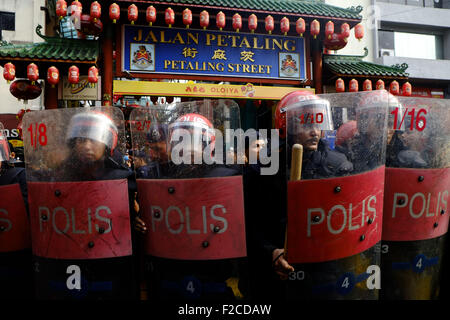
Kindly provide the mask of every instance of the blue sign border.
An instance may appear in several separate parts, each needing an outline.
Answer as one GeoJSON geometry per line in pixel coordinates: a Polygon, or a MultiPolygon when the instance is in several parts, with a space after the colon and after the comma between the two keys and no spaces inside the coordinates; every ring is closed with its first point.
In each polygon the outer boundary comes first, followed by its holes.
{"type": "Polygon", "coordinates": [[[238,33],[209,30],[157,27],[134,25],[122,25],[122,71],[149,74],[168,74],[252,78],[260,78],[286,80],[303,81],[307,80],[305,45],[305,39],[300,37],[285,36],[264,34],[238,33]],[[280,60],[291,54],[290,60],[295,61],[292,67],[287,68],[285,63],[285,70],[290,70],[292,75],[282,76],[280,60]],[[133,60],[135,68],[131,68],[131,62],[132,51],[137,52],[140,46],[145,46],[142,50],[143,54],[134,55],[133,60]],[[197,43],[189,41],[188,32],[196,35],[197,43]],[[149,35],[151,30],[158,42],[154,43],[149,35]],[[136,39],[141,28],[143,35],[141,39],[136,39]],[[145,42],[144,35],[151,41],[145,42]],[[286,50],[280,50],[279,43],[286,50]],[[295,51],[287,50],[295,46],[295,51]],[[241,41],[240,47],[236,45],[238,41],[241,41]],[[248,49],[249,44],[252,43],[253,47],[248,49]],[[178,43],[169,43],[168,38],[172,41],[178,43]],[[216,52],[222,53],[222,56],[216,54],[216,52]],[[241,68],[246,70],[238,72],[241,68]],[[243,48],[242,43],[247,43],[243,48]],[[161,38],[164,33],[164,39],[161,38]],[[165,59],[160,57],[169,57],[165,59]]]}

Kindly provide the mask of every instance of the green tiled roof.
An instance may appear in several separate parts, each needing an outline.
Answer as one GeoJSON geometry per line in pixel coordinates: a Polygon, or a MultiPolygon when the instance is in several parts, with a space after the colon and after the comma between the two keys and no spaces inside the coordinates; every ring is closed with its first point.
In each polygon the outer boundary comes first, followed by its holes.
{"type": "Polygon", "coordinates": [[[335,55],[324,54],[323,59],[324,67],[333,73],[340,75],[347,76],[387,77],[407,78],[409,74],[405,72],[408,67],[407,64],[392,66],[386,66],[364,61],[362,60],[367,54],[363,56],[335,55]]]}
{"type": "Polygon", "coordinates": [[[96,61],[99,55],[99,46],[98,41],[93,41],[73,39],[55,38],[42,36],[40,33],[41,25],[35,30],[45,41],[40,43],[26,44],[9,44],[4,42],[0,44],[0,59],[4,60],[9,59],[13,60],[18,59],[29,59],[45,61],[54,61],[81,62],[91,63],[96,61]]]}
{"type": "Polygon", "coordinates": [[[361,20],[360,12],[362,11],[362,7],[343,8],[334,6],[317,1],[311,0],[171,0],[153,1],[149,0],[145,1],[141,0],[119,0],[116,2],[125,2],[162,4],[164,5],[197,6],[221,8],[240,10],[266,11],[283,14],[288,14],[307,15],[323,17],[329,17],[361,20]]]}

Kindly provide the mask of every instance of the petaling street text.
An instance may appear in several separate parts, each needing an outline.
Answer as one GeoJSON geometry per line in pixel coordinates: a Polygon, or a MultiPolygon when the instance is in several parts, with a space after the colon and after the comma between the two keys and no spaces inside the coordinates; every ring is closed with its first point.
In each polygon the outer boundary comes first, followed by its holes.
{"type": "Polygon", "coordinates": [[[195,62],[180,60],[164,60],[164,69],[177,70],[207,71],[222,72],[226,70],[229,72],[243,73],[266,74],[270,74],[272,67],[271,65],[262,65],[254,64],[256,65],[233,63],[228,63],[226,64],[222,62],[214,63],[216,62],[201,62],[195,61],[195,62]]]}

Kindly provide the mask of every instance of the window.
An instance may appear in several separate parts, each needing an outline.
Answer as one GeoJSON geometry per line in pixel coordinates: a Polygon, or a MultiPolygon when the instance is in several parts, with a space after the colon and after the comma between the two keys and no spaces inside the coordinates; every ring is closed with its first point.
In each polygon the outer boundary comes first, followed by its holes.
{"type": "Polygon", "coordinates": [[[434,35],[422,34],[399,32],[394,32],[394,40],[395,56],[402,57],[414,58],[431,59],[442,59],[442,37],[434,35]]]}
{"type": "Polygon", "coordinates": [[[5,12],[0,12],[0,41],[1,39],[2,33],[1,31],[4,30],[14,31],[15,29],[15,13],[5,12]]]}

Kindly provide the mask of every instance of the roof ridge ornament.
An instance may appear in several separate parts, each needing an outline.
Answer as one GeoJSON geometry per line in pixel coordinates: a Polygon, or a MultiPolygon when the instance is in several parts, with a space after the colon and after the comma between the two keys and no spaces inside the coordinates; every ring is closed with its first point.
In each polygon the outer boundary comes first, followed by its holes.
{"type": "Polygon", "coordinates": [[[395,64],[390,66],[393,68],[398,69],[404,71],[402,72],[407,71],[405,70],[409,67],[407,63],[403,63],[401,64],[395,64]]]}
{"type": "Polygon", "coordinates": [[[355,6],[348,7],[347,9],[358,13],[358,14],[362,12],[363,8],[361,5],[359,5],[355,7],[355,6]]]}

